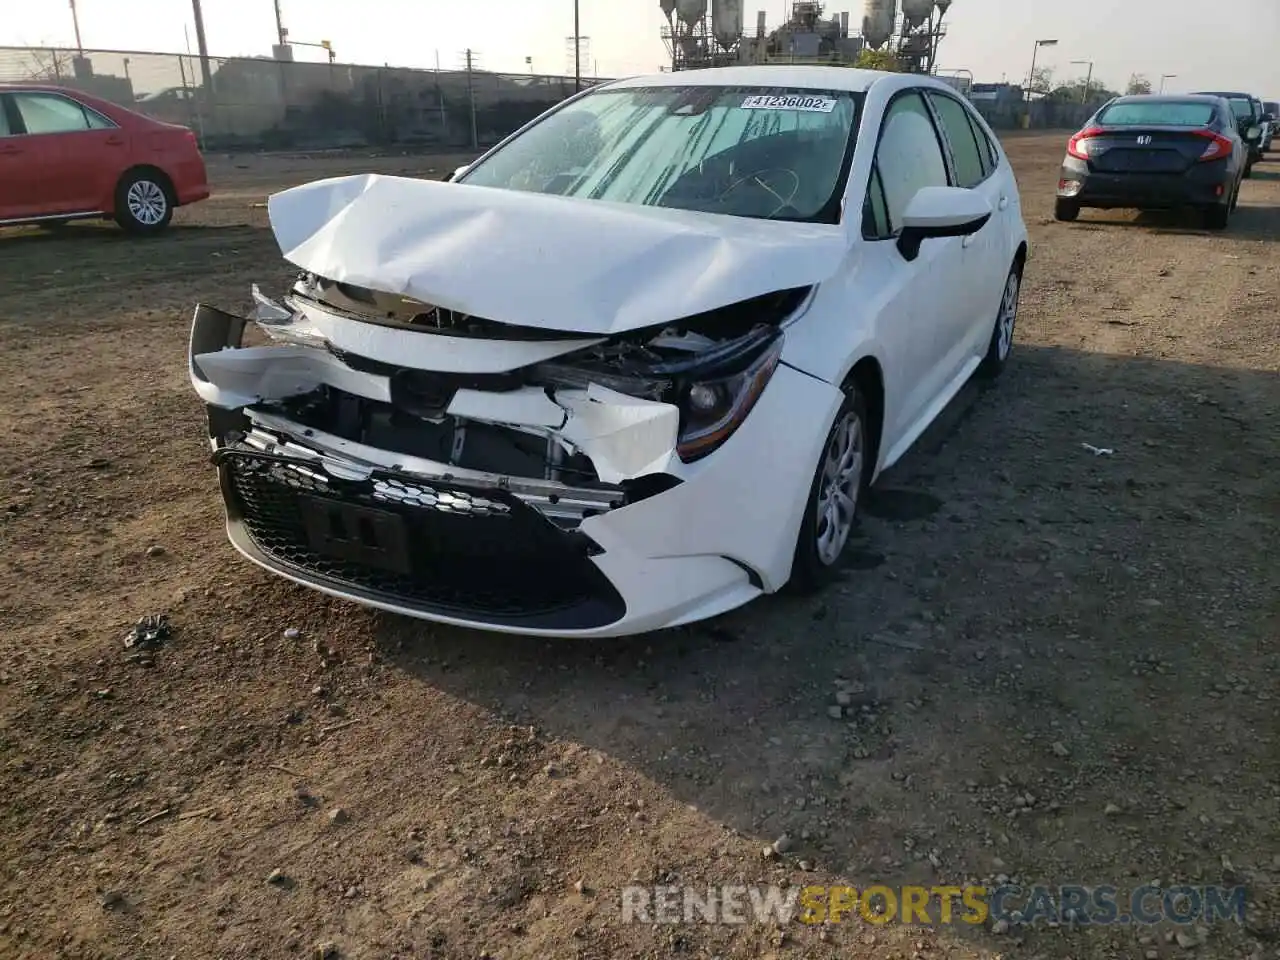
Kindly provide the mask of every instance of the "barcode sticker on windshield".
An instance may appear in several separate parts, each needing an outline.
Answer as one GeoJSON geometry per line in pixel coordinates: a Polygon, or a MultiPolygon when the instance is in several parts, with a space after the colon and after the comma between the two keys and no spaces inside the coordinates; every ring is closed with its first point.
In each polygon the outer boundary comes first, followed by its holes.
{"type": "Polygon", "coordinates": [[[836,99],[826,97],[793,95],[781,96],[756,95],[747,97],[741,105],[743,109],[769,109],[832,113],[837,103],[836,99]]]}

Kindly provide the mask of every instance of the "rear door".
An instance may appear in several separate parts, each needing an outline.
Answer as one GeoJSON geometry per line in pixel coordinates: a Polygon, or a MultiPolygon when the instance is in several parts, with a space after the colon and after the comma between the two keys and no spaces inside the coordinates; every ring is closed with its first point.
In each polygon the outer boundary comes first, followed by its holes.
{"type": "Polygon", "coordinates": [[[969,119],[967,108],[953,95],[929,90],[928,97],[933,107],[948,150],[953,185],[975,191],[988,202],[993,215],[980,231],[961,240],[963,269],[966,281],[964,288],[954,295],[964,301],[964,310],[956,314],[955,353],[949,364],[957,370],[979,347],[985,352],[1002,296],[1009,264],[1004,261],[1009,239],[1007,211],[1009,204],[1006,185],[996,176],[989,145],[969,119]]]}
{"type": "Polygon", "coordinates": [[[108,211],[113,190],[129,159],[129,144],[125,133],[106,117],[67,95],[43,91],[18,91],[9,95],[24,131],[24,139],[40,158],[43,168],[35,199],[42,214],[75,214],[108,211]]]}

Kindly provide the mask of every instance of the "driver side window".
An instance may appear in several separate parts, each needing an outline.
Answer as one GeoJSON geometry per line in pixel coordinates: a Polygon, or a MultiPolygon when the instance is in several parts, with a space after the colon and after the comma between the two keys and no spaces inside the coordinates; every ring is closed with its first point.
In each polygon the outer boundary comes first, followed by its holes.
{"type": "Polygon", "coordinates": [[[864,211],[864,238],[869,239],[889,239],[899,230],[906,206],[923,186],[949,186],[946,163],[932,118],[920,93],[912,91],[895,97],[886,111],[864,211]]]}

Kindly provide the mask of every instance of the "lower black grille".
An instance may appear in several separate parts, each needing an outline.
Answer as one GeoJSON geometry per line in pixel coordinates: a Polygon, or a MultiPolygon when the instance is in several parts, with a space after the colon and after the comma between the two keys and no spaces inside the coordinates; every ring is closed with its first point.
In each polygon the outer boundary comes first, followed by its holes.
{"type": "Polygon", "coordinates": [[[500,625],[539,629],[588,629],[613,623],[625,614],[625,602],[587,556],[593,545],[582,535],[561,530],[510,493],[377,471],[365,480],[338,479],[307,462],[233,447],[216,454],[234,541],[271,567],[344,593],[413,610],[500,625]]]}

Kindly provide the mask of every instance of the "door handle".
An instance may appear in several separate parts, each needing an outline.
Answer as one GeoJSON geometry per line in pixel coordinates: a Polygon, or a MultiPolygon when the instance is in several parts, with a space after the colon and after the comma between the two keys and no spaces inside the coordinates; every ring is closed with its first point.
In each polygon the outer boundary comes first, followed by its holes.
{"type": "Polygon", "coordinates": [[[998,209],[1001,211],[1005,210],[1008,206],[1009,202],[1009,198],[1006,196],[1002,196],[999,201],[998,205],[998,209]]]}
{"type": "Polygon", "coordinates": [[[125,141],[123,137],[118,135],[111,135],[106,138],[104,142],[108,145],[116,146],[117,145],[123,145],[125,141]]]}
{"type": "Polygon", "coordinates": [[[968,248],[973,244],[975,239],[975,235],[971,234],[964,237],[962,241],[962,248],[968,248]]]}
{"type": "Polygon", "coordinates": [[[22,148],[15,144],[7,144],[0,147],[0,154],[17,154],[22,152],[22,148]]]}

